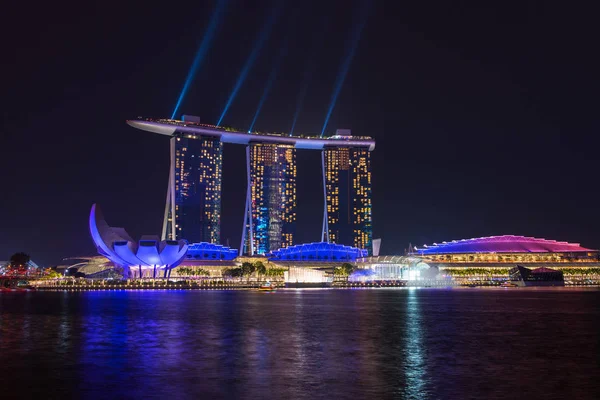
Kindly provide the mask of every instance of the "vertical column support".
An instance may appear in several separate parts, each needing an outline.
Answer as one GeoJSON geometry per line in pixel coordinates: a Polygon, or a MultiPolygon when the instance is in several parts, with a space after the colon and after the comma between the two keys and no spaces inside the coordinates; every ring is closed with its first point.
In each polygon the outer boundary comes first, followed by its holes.
{"type": "Polygon", "coordinates": [[[324,208],[322,237],[322,241],[328,243],[330,242],[328,224],[327,198],[326,178],[325,159],[325,148],[321,154],[322,168],[323,182],[324,204],[324,208]]]}
{"type": "Polygon", "coordinates": [[[165,206],[161,240],[175,240],[175,190],[174,192],[175,184],[175,144],[176,138],[174,137],[170,139],[170,162],[168,187],[165,206]],[[171,216],[171,228],[170,230],[171,234],[167,237],[169,218],[169,213],[171,216]]]}
{"type": "Polygon", "coordinates": [[[175,189],[175,166],[176,168],[175,156],[176,138],[171,138],[171,146],[170,148],[171,152],[170,157],[171,155],[170,183],[171,207],[171,240],[176,240],[176,226],[175,189]]]}
{"type": "Polygon", "coordinates": [[[164,216],[162,230],[161,240],[167,240],[166,233],[167,235],[168,216],[170,208],[170,201],[171,179],[171,175],[169,171],[169,173],[168,186],[166,199],[165,204],[164,216]]]}
{"type": "Polygon", "coordinates": [[[246,148],[246,157],[247,179],[247,192],[245,209],[244,216],[242,236],[241,242],[239,250],[239,255],[242,256],[245,242],[246,238],[246,226],[250,227],[248,230],[250,248],[249,249],[249,255],[252,256],[254,255],[253,226],[252,219],[251,187],[250,154],[250,144],[246,148]]]}

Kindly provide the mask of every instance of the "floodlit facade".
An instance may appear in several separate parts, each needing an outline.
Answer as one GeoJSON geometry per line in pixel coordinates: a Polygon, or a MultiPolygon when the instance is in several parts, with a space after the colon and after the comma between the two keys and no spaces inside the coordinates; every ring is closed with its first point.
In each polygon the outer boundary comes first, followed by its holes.
{"type": "Polygon", "coordinates": [[[449,241],[413,249],[411,255],[420,259],[434,270],[439,271],[440,276],[450,277],[456,282],[461,283],[486,282],[499,282],[508,280],[509,271],[518,266],[534,269],[543,268],[549,268],[564,272],[567,284],[587,284],[591,282],[597,282],[600,278],[600,251],[583,247],[578,243],[573,243],[529,237],[508,235],[449,241]]]}
{"type": "MultiPolygon", "coordinates": [[[[253,230],[252,235],[246,234],[247,242],[252,236],[254,254],[264,254],[270,251],[292,246],[294,239],[296,220],[296,150],[292,145],[254,143],[249,146],[250,156],[250,196],[248,205],[253,224],[246,224],[247,228],[253,230]]],[[[246,252],[248,252],[248,243],[246,243],[246,252]]]]}
{"type": "Polygon", "coordinates": [[[431,264],[512,264],[516,263],[523,264],[540,264],[549,263],[556,264],[597,262],[599,258],[599,251],[582,247],[579,243],[572,243],[529,237],[510,235],[504,235],[451,241],[415,248],[412,254],[421,258],[431,264]]]}
{"type": "Polygon", "coordinates": [[[371,137],[352,136],[349,130],[339,130],[331,137],[311,136],[290,136],[286,134],[246,132],[201,123],[198,117],[184,116],[183,120],[139,118],[127,122],[131,127],[171,137],[171,170],[163,230],[163,239],[185,239],[189,242],[201,242],[220,243],[220,218],[222,143],[246,145],[247,195],[239,254],[257,255],[293,245],[295,233],[297,195],[296,190],[296,149],[319,150],[322,154],[324,201],[322,240],[371,250],[372,240],[370,152],[375,149],[375,142],[371,137]]]}
{"type": "Polygon", "coordinates": [[[327,232],[329,242],[342,244],[367,249],[371,252],[372,246],[372,208],[371,197],[372,189],[370,159],[370,152],[364,147],[336,147],[334,148],[327,148],[323,151],[326,206],[326,227],[323,231],[327,232]]]}
{"type": "Polygon", "coordinates": [[[177,240],[184,239],[191,243],[205,242],[212,243],[220,243],[222,157],[223,145],[217,138],[209,136],[193,136],[171,138],[171,168],[163,228],[163,239],[177,240]]]}
{"type": "Polygon", "coordinates": [[[268,260],[274,262],[287,261],[298,262],[318,262],[333,263],[354,262],[359,258],[367,256],[367,250],[354,247],[324,242],[317,242],[297,245],[279,249],[271,252],[267,256],[268,260]]]}
{"type": "Polygon", "coordinates": [[[123,228],[110,227],[106,222],[98,206],[94,204],[91,209],[89,219],[89,227],[92,238],[99,254],[107,258],[115,265],[121,267],[125,278],[156,277],[162,275],[167,276],[168,272],[179,265],[186,255],[189,245],[183,240],[176,241],[170,240],[160,241],[158,236],[144,236],[136,243],[123,228]]]}

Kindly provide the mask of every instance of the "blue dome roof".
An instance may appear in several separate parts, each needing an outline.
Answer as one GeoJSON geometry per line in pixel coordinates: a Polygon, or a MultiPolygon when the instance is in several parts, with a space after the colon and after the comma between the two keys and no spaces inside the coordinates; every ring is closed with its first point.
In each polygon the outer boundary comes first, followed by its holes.
{"type": "Polygon", "coordinates": [[[194,243],[188,245],[187,259],[210,260],[234,260],[238,255],[238,251],[229,247],[212,243],[203,242],[199,243],[194,243]]]}
{"type": "Polygon", "coordinates": [[[300,261],[343,262],[354,262],[358,258],[368,256],[368,251],[363,249],[332,243],[318,242],[316,243],[300,244],[273,251],[267,254],[267,258],[272,261],[300,261]]]}

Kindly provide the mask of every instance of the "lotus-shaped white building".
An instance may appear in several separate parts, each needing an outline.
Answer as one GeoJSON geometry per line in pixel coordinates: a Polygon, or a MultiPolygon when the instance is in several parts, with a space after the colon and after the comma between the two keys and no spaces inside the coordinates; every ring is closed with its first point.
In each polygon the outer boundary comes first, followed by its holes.
{"type": "Polygon", "coordinates": [[[110,227],[106,222],[98,206],[94,204],[91,209],[89,220],[90,232],[99,254],[104,256],[111,260],[114,264],[123,268],[123,274],[125,278],[158,277],[162,271],[163,277],[167,277],[171,270],[179,265],[185,257],[188,249],[186,241],[160,240],[158,236],[144,236],[136,243],[123,228],[110,227]]]}

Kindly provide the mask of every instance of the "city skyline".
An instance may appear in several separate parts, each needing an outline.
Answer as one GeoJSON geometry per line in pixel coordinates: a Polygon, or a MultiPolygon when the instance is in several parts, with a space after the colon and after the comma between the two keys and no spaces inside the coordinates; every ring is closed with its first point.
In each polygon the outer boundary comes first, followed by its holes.
{"type": "MultiPolygon", "coordinates": [[[[382,238],[381,254],[400,254],[409,245],[509,233],[579,242],[596,249],[600,243],[599,220],[595,198],[597,127],[593,101],[598,63],[592,55],[596,27],[589,14],[551,4],[528,4],[517,11],[507,4],[403,4],[393,13],[384,1],[372,7],[330,118],[327,135],[338,127],[373,136],[378,142],[377,156],[372,158],[373,236],[382,238]],[[568,188],[581,188],[578,196],[568,188]]],[[[95,202],[138,235],[162,230],[170,159],[163,138],[129,129],[122,121],[137,115],[170,116],[216,7],[215,1],[181,5],[170,4],[163,9],[123,5],[118,11],[87,4],[62,11],[45,5],[39,14],[31,15],[24,5],[15,4],[6,37],[14,53],[5,76],[0,156],[3,172],[0,250],[7,255],[23,249],[42,265],[53,265],[66,256],[92,254],[84,222],[89,206],[95,202]],[[9,28],[24,15],[29,15],[32,29],[9,28]],[[169,11],[178,18],[164,18],[169,11]]],[[[297,110],[297,98],[303,98],[294,131],[320,134],[353,31],[356,7],[337,1],[325,4],[309,1],[283,10],[222,122],[245,129],[250,126],[284,37],[289,33],[289,47],[255,124],[257,131],[289,132],[297,110]],[[291,16],[302,22],[289,29],[291,16]],[[313,26],[309,35],[301,26],[313,26]]],[[[204,121],[217,122],[270,11],[267,4],[251,8],[232,2],[221,15],[210,45],[178,112],[201,116],[204,121]]],[[[323,209],[320,153],[298,151],[298,192],[320,193],[297,204],[296,238],[299,243],[319,241],[322,231],[323,209]]],[[[245,196],[221,199],[221,241],[237,248],[240,242],[245,196]]],[[[231,194],[245,189],[245,153],[243,146],[223,145],[230,163],[223,163],[222,192],[231,194]]]]}
{"type": "MultiPolygon", "coordinates": [[[[297,159],[296,149],[319,150],[321,154],[321,172],[323,211],[323,226],[321,235],[322,241],[361,248],[372,253],[372,211],[370,154],[377,146],[370,136],[353,136],[351,130],[338,128],[332,136],[290,136],[283,134],[250,132],[244,133],[232,129],[201,123],[200,117],[185,115],[180,120],[143,118],[126,121],[133,128],[169,136],[171,160],[162,234],[162,239],[184,239],[191,243],[203,242],[220,244],[221,193],[224,143],[246,145],[246,197],[239,254],[261,255],[297,244],[295,240],[297,213],[297,159]]],[[[313,193],[302,193],[300,197],[313,197],[313,193]]]]}
{"type": "Polygon", "coordinates": [[[598,179],[600,60],[596,53],[600,27],[592,4],[572,2],[392,1],[179,0],[159,3],[66,2],[8,2],[3,8],[2,38],[5,52],[0,101],[0,384],[5,398],[165,398],[456,399],[599,399],[600,345],[600,217],[598,179]]]}

